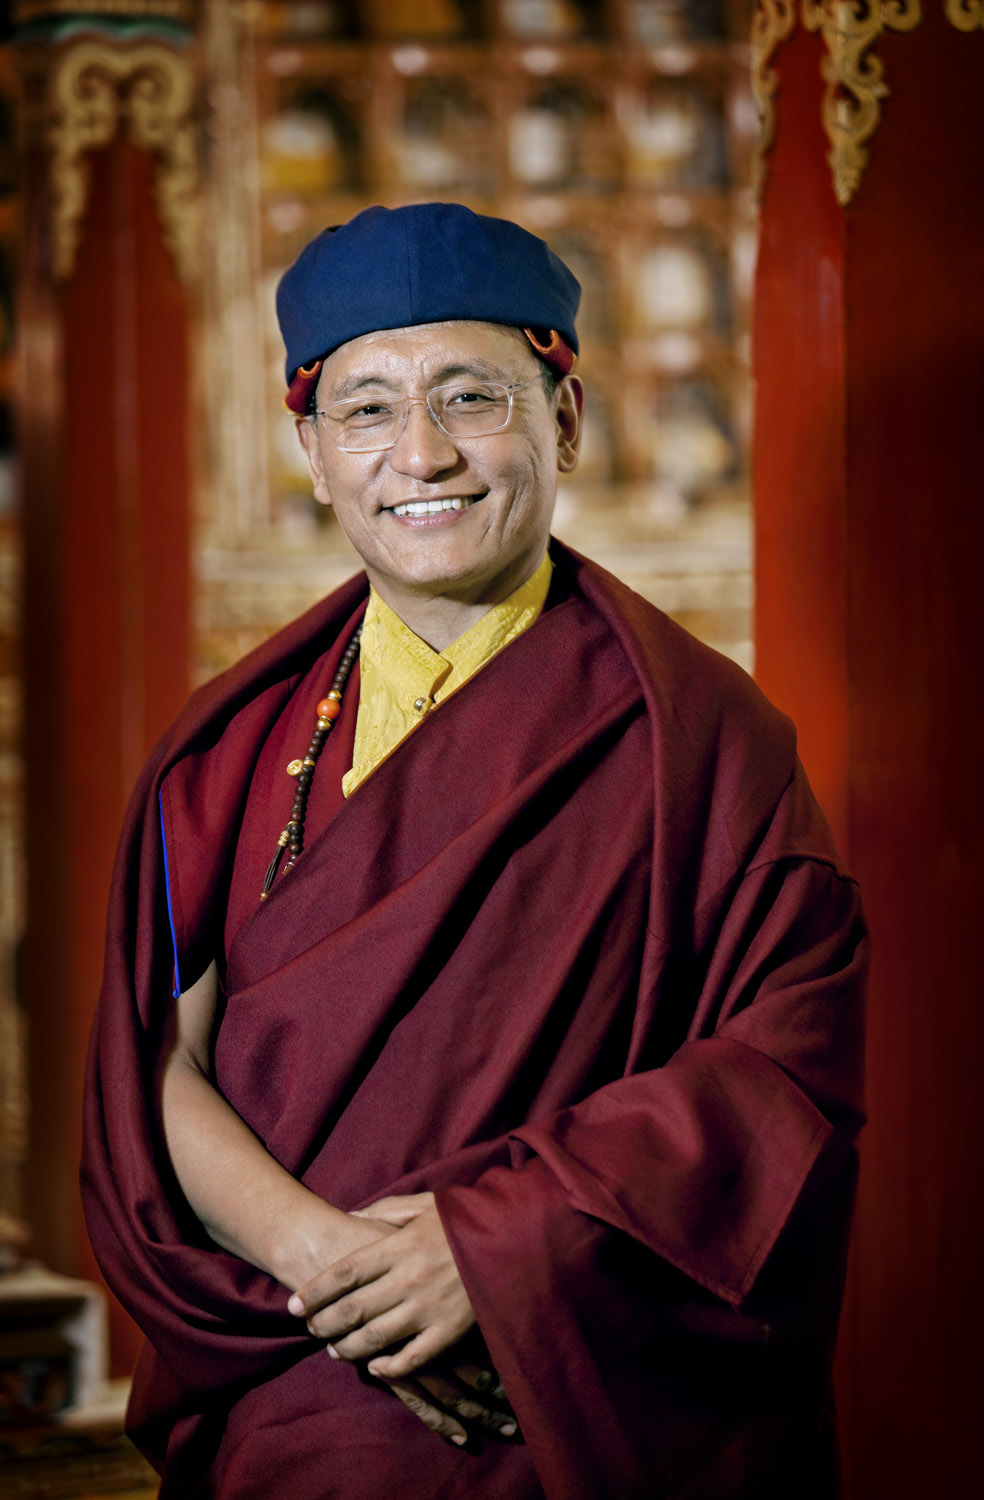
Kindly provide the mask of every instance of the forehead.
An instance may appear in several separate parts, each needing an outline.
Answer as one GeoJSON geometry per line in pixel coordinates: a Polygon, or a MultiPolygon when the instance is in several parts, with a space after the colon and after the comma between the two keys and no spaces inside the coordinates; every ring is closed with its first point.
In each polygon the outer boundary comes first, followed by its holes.
{"type": "Polygon", "coordinates": [[[354,380],[375,379],[403,386],[429,382],[444,376],[468,371],[511,379],[536,372],[537,360],[520,329],[497,324],[459,320],[375,331],[361,336],[339,347],[323,361],[320,389],[326,384],[332,389],[354,380]]]}

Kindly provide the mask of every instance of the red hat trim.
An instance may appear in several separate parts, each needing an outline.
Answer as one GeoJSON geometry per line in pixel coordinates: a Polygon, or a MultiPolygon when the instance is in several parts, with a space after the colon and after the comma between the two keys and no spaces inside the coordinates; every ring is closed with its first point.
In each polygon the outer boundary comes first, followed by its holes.
{"type": "Polygon", "coordinates": [[[301,416],[308,414],[311,395],[317,384],[323,362],[320,357],[310,365],[298,367],[284,397],[284,405],[288,411],[301,416]]]}
{"type": "Polygon", "coordinates": [[[549,341],[545,344],[537,337],[531,328],[525,327],[523,331],[536,353],[547,363],[557,370],[562,377],[572,373],[576,360],[576,355],[560,334],[555,330],[550,330],[549,341]]]}

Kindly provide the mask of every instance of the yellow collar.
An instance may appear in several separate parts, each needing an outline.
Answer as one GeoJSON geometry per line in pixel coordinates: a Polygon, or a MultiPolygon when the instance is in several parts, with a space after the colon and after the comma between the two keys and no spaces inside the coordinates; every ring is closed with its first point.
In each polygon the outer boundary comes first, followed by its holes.
{"type": "Polygon", "coordinates": [[[372,589],[364,620],[360,656],[360,695],[352,768],[343,779],[343,790],[346,796],[388,756],[434,707],[460,688],[501,650],[535,622],[544,605],[551,581],[552,563],[546,554],[536,572],[505,600],[496,605],[439,654],[417,636],[372,589]]]}

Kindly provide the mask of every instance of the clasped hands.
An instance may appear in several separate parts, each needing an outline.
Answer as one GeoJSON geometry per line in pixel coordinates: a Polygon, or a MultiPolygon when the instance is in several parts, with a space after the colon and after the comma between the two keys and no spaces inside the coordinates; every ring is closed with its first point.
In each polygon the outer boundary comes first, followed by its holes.
{"type": "Polygon", "coordinates": [[[516,1433],[516,1423],[494,1374],[463,1355],[459,1344],[475,1326],[475,1316],[447,1242],[432,1192],[382,1199],[355,1216],[375,1222],[379,1237],[349,1253],[301,1286],[289,1299],[288,1311],[306,1319],[310,1333],[326,1341],[331,1358],[366,1362],[369,1374],[386,1384],[426,1425],[461,1446],[469,1439],[465,1421],[508,1438],[516,1433]]]}

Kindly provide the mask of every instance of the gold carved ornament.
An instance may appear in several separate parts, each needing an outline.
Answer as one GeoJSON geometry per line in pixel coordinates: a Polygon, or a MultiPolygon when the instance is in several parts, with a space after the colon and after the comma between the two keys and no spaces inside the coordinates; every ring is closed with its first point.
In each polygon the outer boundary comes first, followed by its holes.
{"type": "Polygon", "coordinates": [[[758,192],[763,186],[765,175],[765,156],[773,142],[775,130],[775,99],[779,83],[778,75],[771,65],[776,48],[790,36],[796,24],[796,0],[759,0],[752,21],[752,59],[751,86],[758,108],[761,122],[758,144],[753,163],[753,188],[758,192]]]}
{"type": "MultiPolygon", "coordinates": [[[[821,34],[826,48],[821,70],[826,86],[823,103],[823,125],[831,146],[829,158],[837,200],[844,206],[853,198],[870,157],[866,144],[879,124],[882,100],[890,94],[881,61],[871,50],[884,31],[907,32],[914,30],[922,20],[922,0],[798,0],[803,27],[821,34]]],[[[762,120],[756,168],[756,184],[760,189],[765,175],[765,157],[774,137],[776,96],[780,82],[772,64],[776,48],[790,37],[796,25],[797,0],[758,0],[752,28],[752,85],[762,120]]],[[[942,0],[946,18],[953,27],[966,33],[984,29],[984,0],[942,0]]]]}
{"type": "Polygon", "coordinates": [[[87,204],[91,174],[88,152],[110,145],[123,125],[132,146],[158,155],[153,192],[164,241],[182,281],[192,281],[198,273],[197,196],[198,179],[194,111],[194,80],[190,64],[175,51],[154,42],[120,48],[89,39],[70,47],[57,59],[49,76],[46,134],[51,151],[53,269],[56,277],[64,280],[74,271],[81,224],[87,204]]]}
{"type": "Polygon", "coordinates": [[[984,0],[945,0],[945,14],[950,23],[959,30],[969,32],[979,28],[984,30],[984,0]]]}
{"type": "Polygon", "coordinates": [[[866,144],[880,121],[881,100],[889,94],[882,63],[871,49],[886,28],[898,32],[912,31],[922,20],[921,0],[835,0],[802,0],[803,22],[807,29],[821,32],[826,49],[821,72],[826,83],[823,105],[823,125],[832,146],[827,159],[832,169],[835,195],[839,203],[845,206],[855,194],[870,157],[866,144]]]}

